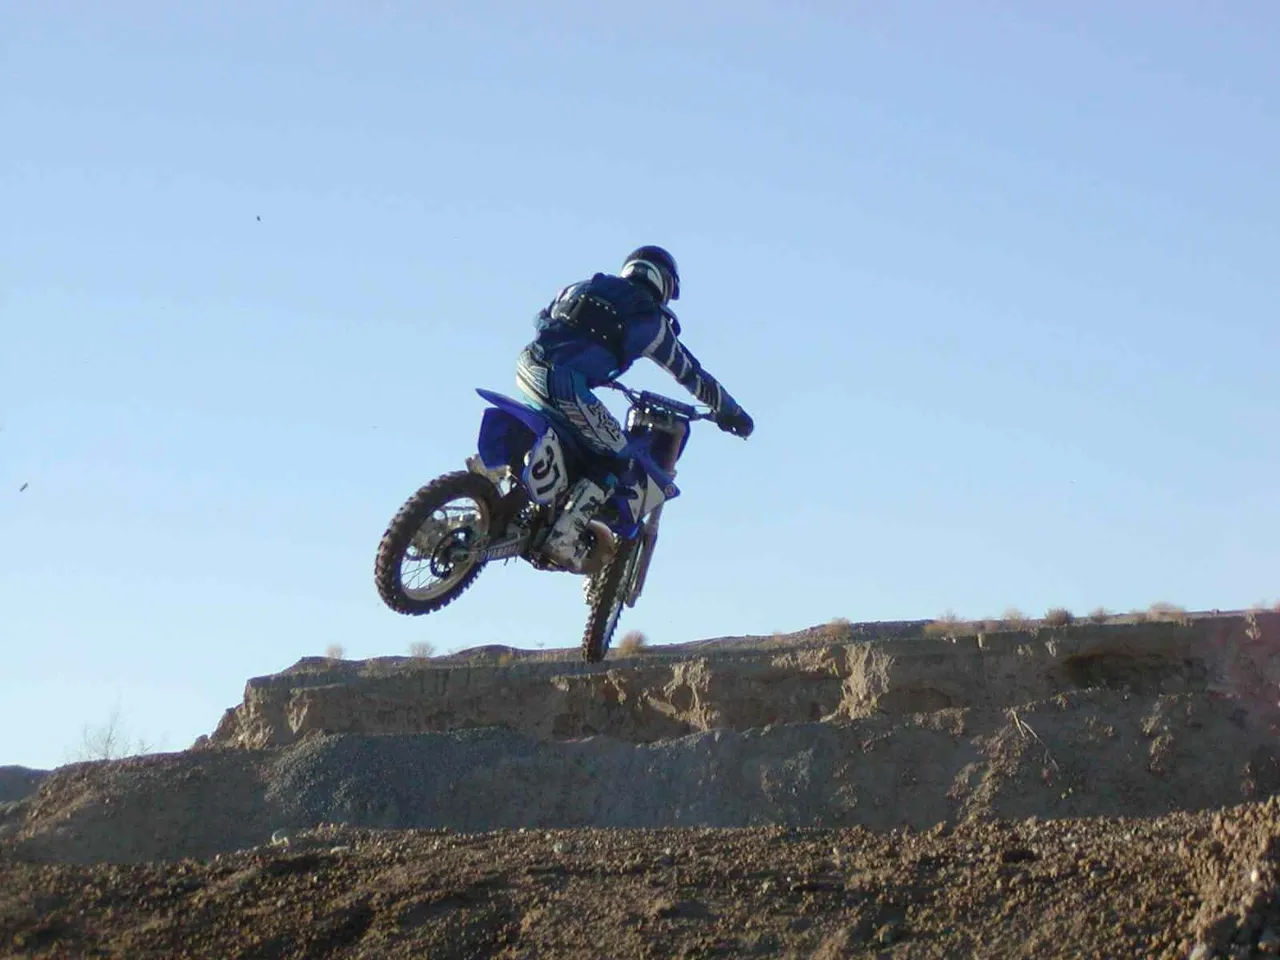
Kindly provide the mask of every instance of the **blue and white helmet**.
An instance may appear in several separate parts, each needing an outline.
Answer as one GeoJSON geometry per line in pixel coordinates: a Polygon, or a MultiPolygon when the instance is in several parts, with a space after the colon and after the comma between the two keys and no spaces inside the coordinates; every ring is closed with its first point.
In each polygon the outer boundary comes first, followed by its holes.
{"type": "Polygon", "coordinates": [[[680,292],[680,281],[677,265],[670,253],[661,247],[652,245],[647,245],[638,248],[628,255],[623,265],[620,275],[624,278],[641,280],[650,286],[655,293],[659,303],[664,304],[678,299],[680,292]]]}

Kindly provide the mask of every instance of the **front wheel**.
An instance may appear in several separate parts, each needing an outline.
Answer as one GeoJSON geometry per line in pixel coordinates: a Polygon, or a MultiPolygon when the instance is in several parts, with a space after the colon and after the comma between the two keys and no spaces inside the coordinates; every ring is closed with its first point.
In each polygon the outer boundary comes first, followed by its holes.
{"type": "Polygon", "coordinates": [[[485,562],[477,557],[477,550],[489,537],[499,491],[488,478],[467,470],[444,475],[421,488],[403,504],[385,531],[378,548],[375,563],[375,581],[379,595],[390,609],[406,615],[422,615],[441,609],[462,594],[480,574],[485,562]]]}
{"type": "Polygon", "coordinates": [[[622,611],[633,566],[638,556],[641,539],[624,540],[614,557],[602,571],[590,578],[586,585],[589,614],[582,644],[583,658],[588,662],[600,662],[606,654],[622,611]]]}

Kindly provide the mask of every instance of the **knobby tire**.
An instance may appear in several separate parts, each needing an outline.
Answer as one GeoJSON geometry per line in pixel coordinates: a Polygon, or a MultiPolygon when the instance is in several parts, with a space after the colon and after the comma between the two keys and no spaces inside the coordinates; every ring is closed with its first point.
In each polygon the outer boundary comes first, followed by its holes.
{"type": "Polygon", "coordinates": [[[582,642],[583,659],[589,662],[599,662],[604,659],[621,615],[625,598],[623,594],[629,573],[641,543],[641,538],[622,542],[615,556],[605,568],[595,575],[588,591],[589,614],[582,642]],[[615,603],[618,611],[616,616],[612,615],[615,603]]]}
{"type": "Polygon", "coordinates": [[[485,566],[483,560],[474,563],[457,584],[438,596],[427,599],[413,599],[405,592],[401,577],[401,563],[414,535],[435,509],[461,496],[469,497],[484,505],[491,522],[496,515],[498,492],[490,480],[478,474],[464,470],[443,475],[422,487],[406,501],[389,524],[380,542],[375,559],[375,581],[380,598],[393,611],[408,615],[423,615],[439,610],[455,600],[472,585],[485,566]]]}

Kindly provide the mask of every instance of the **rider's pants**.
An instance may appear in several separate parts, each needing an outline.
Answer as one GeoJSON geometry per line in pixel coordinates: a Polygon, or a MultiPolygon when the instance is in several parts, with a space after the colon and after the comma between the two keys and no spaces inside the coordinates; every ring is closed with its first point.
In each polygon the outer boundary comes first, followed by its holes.
{"type": "Polygon", "coordinates": [[[573,370],[551,367],[537,359],[527,346],[517,360],[516,383],[521,392],[538,403],[556,412],[571,425],[587,447],[603,459],[613,461],[627,443],[621,424],[587,386],[583,375],[573,370]]]}

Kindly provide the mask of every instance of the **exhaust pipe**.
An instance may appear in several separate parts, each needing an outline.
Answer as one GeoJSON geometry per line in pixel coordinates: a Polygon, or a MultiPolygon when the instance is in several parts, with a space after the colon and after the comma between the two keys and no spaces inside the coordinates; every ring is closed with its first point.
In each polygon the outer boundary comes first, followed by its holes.
{"type": "Polygon", "coordinates": [[[603,570],[616,555],[618,551],[618,541],[613,533],[606,524],[597,520],[588,521],[587,528],[592,537],[592,547],[583,564],[582,572],[588,576],[593,575],[603,570]]]}

